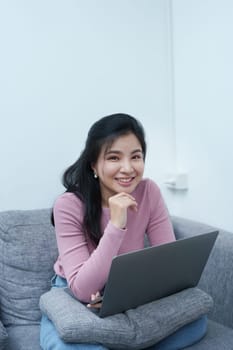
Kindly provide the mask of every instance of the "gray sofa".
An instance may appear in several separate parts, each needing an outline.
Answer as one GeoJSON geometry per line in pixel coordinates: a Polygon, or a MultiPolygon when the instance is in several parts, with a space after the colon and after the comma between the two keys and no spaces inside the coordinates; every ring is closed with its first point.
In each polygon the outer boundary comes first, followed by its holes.
{"type": "MultiPolygon", "coordinates": [[[[26,211],[9,211],[0,213],[0,349],[15,350],[39,350],[39,327],[41,314],[38,306],[40,295],[50,289],[50,280],[53,274],[53,265],[57,256],[57,250],[54,229],[50,222],[50,209],[45,209],[26,211]]],[[[220,229],[220,233],[198,286],[213,297],[214,307],[209,315],[208,334],[199,343],[189,348],[195,350],[233,350],[233,234],[220,229]]],[[[214,227],[177,217],[172,217],[175,232],[178,239],[185,237],[212,231],[214,227]]]]}

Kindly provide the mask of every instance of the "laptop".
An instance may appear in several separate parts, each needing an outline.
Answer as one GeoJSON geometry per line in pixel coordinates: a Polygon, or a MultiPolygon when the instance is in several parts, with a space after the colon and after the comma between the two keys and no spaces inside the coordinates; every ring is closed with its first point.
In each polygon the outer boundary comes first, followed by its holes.
{"type": "Polygon", "coordinates": [[[141,305],[170,295],[191,287],[195,287],[198,283],[218,234],[218,230],[211,232],[178,240],[174,242],[152,247],[150,247],[117,256],[113,258],[108,280],[105,287],[102,299],[102,305],[98,313],[99,317],[104,317],[123,312],[141,305]]]}

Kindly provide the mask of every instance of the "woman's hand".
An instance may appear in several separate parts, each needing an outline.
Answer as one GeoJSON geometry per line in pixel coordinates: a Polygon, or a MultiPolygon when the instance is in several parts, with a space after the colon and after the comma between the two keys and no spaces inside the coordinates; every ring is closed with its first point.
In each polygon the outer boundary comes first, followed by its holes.
{"type": "Polygon", "coordinates": [[[91,301],[88,305],[87,303],[87,307],[92,308],[100,309],[102,305],[102,295],[101,297],[100,292],[98,292],[96,293],[91,295],[91,301]]]}
{"type": "Polygon", "coordinates": [[[127,193],[123,192],[121,192],[109,198],[110,218],[111,221],[113,225],[121,229],[125,228],[127,223],[127,209],[130,208],[136,211],[137,211],[137,203],[134,197],[131,195],[127,193]]]}

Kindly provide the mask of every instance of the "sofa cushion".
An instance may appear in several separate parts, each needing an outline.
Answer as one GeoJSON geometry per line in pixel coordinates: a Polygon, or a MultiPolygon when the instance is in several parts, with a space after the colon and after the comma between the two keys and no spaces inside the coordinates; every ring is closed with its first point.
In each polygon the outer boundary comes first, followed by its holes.
{"type": "Polygon", "coordinates": [[[199,222],[175,216],[171,216],[171,218],[174,230],[175,235],[177,239],[185,238],[190,237],[197,235],[202,234],[216,230],[217,229],[212,226],[208,225],[204,223],[199,222]]]}
{"type": "Polygon", "coordinates": [[[1,321],[0,322],[0,350],[2,350],[6,349],[6,347],[8,339],[8,335],[6,330],[1,321]]]}
{"type": "Polygon", "coordinates": [[[7,327],[7,331],[9,335],[9,340],[8,345],[6,350],[41,350],[39,338],[40,336],[40,327],[37,325],[21,325],[19,326],[11,326],[7,327]]]}
{"type": "Polygon", "coordinates": [[[222,325],[213,321],[208,320],[208,328],[206,336],[199,342],[187,348],[187,350],[232,350],[233,348],[233,329],[222,325]]]}
{"type": "Polygon", "coordinates": [[[212,306],[212,298],[198,288],[191,288],[159,300],[129,310],[124,313],[117,314],[109,317],[101,318],[76,299],[72,297],[61,288],[55,288],[41,296],[40,305],[42,312],[45,313],[55,326],[60,336],[65,342],[82,343],[100,343],[108,347],[116,349],[142,349],[152,345],[174,332],[186,324],[191,322],[208,313],[212,306]]]}
{"type": "MultiPolygon", "coordinates": [[[[233,328],[233,314],[232,310],[233,300],[232,286],[233,274],[233,256],[232,252],[233,242],[233,233],[222,230],[219,230],[219,234],[209,258],[201,277],[199,284],[199,287],[212,296],[214,301],[214,307],[210,314],[210,318],[227,326],[233,328]]],[[[177,238],[182,238],[213,231],[215,228],[205,224],[191,220],[173,216],[172,219],[174,230],[177,238]]]]}
{"type": "MultiPolygon", "coordinates": [[[[214,300],[214,307],[210,315],[211,319],[215,321],[220,322],[225,325],[229,327],[233,327],[233,294],[232,290],[233,272],[233,256],[232,252],[233,242],[233,234],[225,231],[220,231],[218,238],[211,254],[207,264],[204,270],[199,283],[200,288],[204,290],[212,296],[214,300]]],[[[233,350],[233,344],[232,347],[233,350]]]]}
{"type": "Polygon", "coordinates": [[[9,211],[0,213],[0,290],[1,318],[4,325],[17,324],[38,323],[41,317],[39,306],[39,296],[50,288],[50,280],[53,274],[53,265],[57,256],[57,249],[56,240],[53,227],[50,222],[50,209],[41,209],[43,210],[9,211]]]}

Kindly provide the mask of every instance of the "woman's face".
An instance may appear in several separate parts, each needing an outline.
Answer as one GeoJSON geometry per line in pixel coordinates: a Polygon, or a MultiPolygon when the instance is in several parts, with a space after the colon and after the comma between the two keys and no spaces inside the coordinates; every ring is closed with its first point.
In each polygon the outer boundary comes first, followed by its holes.
{"type": "Polygon", "coordinates": [[[109,147],[103,146],[97,161],[93,166],[93,169],[96,173],[99,179],[100,186],[102,197],[102,202],[104,206],[108,206],[108,198],[117,193],[123,192],[130,193],[134,190],[142,178],[144,170],[144,162],[141,144],[137,138],[133,133],[129,133],[129,134],[118,137],[109,147]]]}

